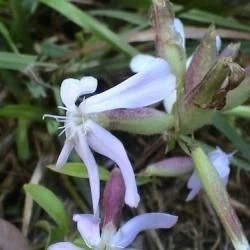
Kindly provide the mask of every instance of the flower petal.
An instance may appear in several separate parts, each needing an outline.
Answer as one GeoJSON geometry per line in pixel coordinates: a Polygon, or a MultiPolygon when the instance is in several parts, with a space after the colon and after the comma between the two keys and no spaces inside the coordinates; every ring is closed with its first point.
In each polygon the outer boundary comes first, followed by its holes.
{"type": "Polygon", "coordinates": [[[131,165],[125,150],[122,144],[118,139],[105,129],[100,126],[92,121],[86,121],[86,125],[89,129],[87,136],[89,145],[92,149],[101,154],[106,156],[111,159],[116,163],[117,163],[120,169],[124,179],[126,189],[125,196],[125,203],[132,207],[137,207],[140,198],[139,197],[138,193],[134,174],[133,169],[131,165]]]}
{"type": "Polygon", "coordinates": [[[219,175],[222,179],[227,179],[230,173],[230,169],[229,165],[230,163],[230,159],[232,155],[231,154],[227,154],[222,151],[218,146],[216,149],[217,150],[212,151],[208,154],[210,161],[211,159],[212,164],[216,169],[219,175]]]}
{"type": "Polygon", "coordinates": [[[167,112],[167,113],[171,113],[172,111],[173,105],[175,104],[177,97],[177,93],[175,88],[163,101],[163,103],[164,107],[167,112]]]}
{"type": "Polygon", "coordinates": [[[180,20],[180,19],[175,18],[174,21],[174,27],[175,31],[179,36],[180,44],[185,50],[185,36],[183,23],[180,20]]]}
{"type": "Polygon", "coordinates": [[[197,176],[196,172],[194,172],[189,179],[187,185],[188,189],[191,189],[185,201],[188,202],[194,199],[194,198],[199,192],[202,186],[201,187],[201,183],[198,176],[197,176]]]}
{"type": "Polygon", "coordinates": [[[46,249],[49,250],[82,250],[82,248],[80,248],[69,242],[58,242],[60,243],[56,243],[51,245],[46,249]]]}
{"type": "Polygon", "coordinates": [[[81,80],[71,78],[67,79],[66,79],[62,82],[60,90],[60,94],[62,101],[66,107],[70,108],[71,107],[75,107],[75,103],[78,97],[85,94],[92,93],[96,90],[97,86],[97,81],[94,77],[88,76],[90,77],[84,77],[80,79],[81,80]]]}
{"type": "Polygon", "coordinates": [[[100,182],[98,170],[98,167],[95,160],[93,155],[87,143],[86,136],[78,132],[78,135],[76,143],[75,148],[78,154],[85,164],[87,168],[89,179],[91,192],[93,209],[95,215],[98,215],[99,211],[99,207],[98,205],[100,197],[100,182]]]}
{"type": "Polygon", "coordinates": [[[145,69],[145,67],[147,67],[150,62],[151,64],[151,61],[155,59],[155,57],[147,54],[139,54],[135,56],[134,56],[131,61],[129,66],[130,66],[131,71],[135,73],[137,73],[145,69]]]}
{"type": "MultiPolygon", "coordinates": [[[[227,184],[230,172],[230,166],[229,168],[230,160],[231,156],[232,158],[232,154],[227,154],[222,151],[218,146],[215,150],[211,151],[208,155],[210,160],[212,164],[215,168],[225,186],[227,184]]],[[[199,178],[195,171],[191,176],[188,181],[187,188],[191,189],[186,199],[187,202],[192,200],[199,192],[202,187],[202,185],[199,178]]]]}
{"type": "Polygon", "coordinates": [[[88,113],[92,113],[99,112],[121,108],[137,108],[147,106],[160,101],[166,97],[171,94],[176,87],[176,79],[174,75],[170,72],[170,67],[168,63],[164,60],[160,58],[156,58],[150,62],[145,69],[136,74],[114,87],[100,94],[93,96],[89,98],[79,106],[82,110],[82,112],[88,113]]]}
{"type": "Polygon", "coordinates": [[[56,164],[56,168],[60,168],[66,163],[69,156],[69,155],[73,149],[73,143],[69,142],[71,141],[66,141],[64,144],[64,145],[57,160],[56,164]]]}
{"type": "Polygon", "coordinates": [[[222,46],[222,41],[220,37],[220,36],[217,35],[216,38],[216,47],[218,54],[222,46]]]}
{"type": "Polygon", "coordinates": [[[85,242],[89,247],[94,247],[98,245],[101,239],[100,236],[100,220],[95,216],[91,214],[75,214],[73,217],[73,219],[76,223],[77,221],[77,226],[78,230],[85,242]]]}
{"type": "Polygon", "coordinates": [[[139,233],[144,230],[162,228],[169,228],[176,224],[178,218],[179,217],[164,213],[148,213],[140,215],[139,215],[130,220],[122,226],[114,236],[112,240],[111,245],[115,247],[126,247],[132,243],[135,238],[138,234],[139,233]]]}

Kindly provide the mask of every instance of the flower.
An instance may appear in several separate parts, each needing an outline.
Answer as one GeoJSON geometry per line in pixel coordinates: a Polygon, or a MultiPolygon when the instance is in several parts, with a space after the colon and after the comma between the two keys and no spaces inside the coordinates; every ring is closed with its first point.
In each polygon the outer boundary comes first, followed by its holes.
{"type": "MultiPolygon", "coordinates": [[[[130,63],[130,67],[133,72],[139,72],[143,70],[149,64],[155,59],[155,57],[147,54],[139,54],[132,58],[132,59],[130,63]]],[[[177,37],[179,46],[186,50],[185,45],[185,36],[183,23],[179,19],[175,18],[173,22],[173,27],[172,27],[177,37]]],[[[167,112],[171,114],[174,103],[175,104],[177,97],[176,88],[172,88],[172,92],[171,93],[170,91],[168,96],[167,94],[163,101],[163,104],[167,112]]],[[[219,36],[216,36],[216,46],[217,52],[220,50],[221,46],[221,40],[219,36]]],[[[193,58],[193,54],[187,59],[186,64],[186,69],[188,69],[191,62],[193,58]]]]}
{"type": "MultiPolygon", "coordinates": [[[[138,73],[145,70],[156,58],[156,57],[146,54],[139,54],[135,56],[134,56],[131,61],[130,64],[130,68],[133,72],[138,73]]],[[[176,101],[176,87],[173,83],[169,81],[164,84],[168,85],[169,91],[168,91],[163,99],[164,101],[164,105],[169,114],[170,113],[174,104],[176,101]]]]}
{"type": "Polygon", "coordinates": [[[142,71],[136,74],[114,87],[104,92],[85,99],[77,107],[76,102],[79,97],[83,95],[95,92],[97,85],[97,80],[93,77],[84,77],[79,80],[75,79],[67,79],[62,82],[60,90],[60,95],[65,107],[59,107],[66,110],[66,115],[62,116],[52,115],[46,115],[43,117],[50,117],[65,124],[60,127],[62,130],[61,134],[65,132],[66,140],[55,166],[59,168],[65,164],[71,151],[75,149],[78,154],[85,164],[87,168],[89,177],[94,214],[98,213],[98,207],[100,188],[98,168],[91,149],[113,160],[120,168],[126,185],[125,202],[129,205],[135,208],[138,204],[139,198],[133,170],[123,145],[119,140],[108,131],[98,124],[98,115],[106,111],[123,108],[132,109],[147,106],[160,101],[166,97],[175,87],[175,76],[171,73],[170,68],[167,62],[160,58],[155,58],[142,71]]]}
{"type": "MultiPolygon", "coordinates": [[[[149,229],[164,228],[170,228],[176,223],[178,218],[179,217],[164,213],[148,213],[139,215],[133,218],[119,228],[119,223],[124,202],[125,190],[124,180],[119,169],[115,168],[112,171],[111,176],[105,186],[102,203],[102,220],[91,214],[77,214],[73,216],[73,220],[77,223],[77,228],[84,241],[89,248],[97,250],[107,250],[105,249],[114,250],[123,249],[130,245],[141,231],[149,229]]],[[[49,246],[48,250],[73,250],[82,249],[69,242],[60,242],[49,246]]]]}
{"type": "MultiPolygon", "coordinates": [[[[215,168],[224,185],[226,186],[230,172],[230,166],[229,168],[230,160],[230,159],[234,153],[228,154],[224,153],[218,146],[215,150],[210,152],[208,155],[213,167],[215,168]]],[[[196,171],[194,171],[188,181],[187,186],[190,191],[186,199],[187,202],[192,200],[199,192],[202,186],[202,185],[196,171]]]]}
{"type": "MultiPolygon", "coordinates": [[[[141,231],[145,230],[161,228],[169,228],[176,224],[178,217],[164,213],[145,213],[137,216],[133,218],[126,223],[117,231],[111,225],[107,225],[102,231],[102,233],[100,236],[100,222],[93,215],[87,214],[78,214],[74,215],[73,219],[77,224],[78,231],[85,242],[90,249],[101,250],[107,249],[112,250],[124,249],[130,245],[141,231]]],[[[78,250],[82,249],[73,244],[69,242],[60,242],[52,245],[48,247],[48,250],[78,250]]]]}

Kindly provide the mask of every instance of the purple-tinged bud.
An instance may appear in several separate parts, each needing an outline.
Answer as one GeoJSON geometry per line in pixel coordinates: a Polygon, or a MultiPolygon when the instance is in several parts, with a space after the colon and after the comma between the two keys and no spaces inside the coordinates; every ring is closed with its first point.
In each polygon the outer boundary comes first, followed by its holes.
{"type": "Polygon", "coordinates": [[[200,45],[197,48],[194,53],[190,64],[187,70],[186,74],[185,89],[185,93],[192,91],[201,81],[210,69],[215,62],[216,60],[217,55],[216,40],[216,35],[215,28],[214,26],[210,26],[210,27],[205,35],[201,41],[200,45]]]}
{"type": "Polygon", "coordinates": [[[174,177],[182,175],[191,172],[193,169],[193,162],[191,158],[187,157],[183,156],[185,157],[174,157],[166,159],[156,163],[150,164],[150,165],[146,167],[145,171],[142,172],[141,175],[151,176],[170,177],[174,177]]]}
{"type": "Polygon", "coordinates": [[[102,225],[103,229],[106,225],[110,224],[116,228],[118,228],[120,220],[122,209],[124,204],[125,192],[125,186],[123,178],[121,173],[119,169],[117,168],[116,168],[112,171],[111,176],[106,185],[104,190],[102,203],[103,211],[102,221],[102,225]]]}
{"type": "Polygon", "coordinates": [[[233,61],[236,59],[239,53],[240,45],[240,43],[232,43],[230,44],[222,50],[220,54],[219,53],[219,58],[226,57],[231,57],[233,61]]]}
{"type": "Polygon", "coordinates": [[[148,135],[155,134],[160,134],[169,129],[173,128],[174,124],[174,119],[172,115],[164,112],[159,111],[152,108],[139,108],[135,109],[122,109],[112,110],[105,112],[96,114],[96,119],[102,126],[112,130],[117,130],[124,131],[132,133],[148,135]]]}

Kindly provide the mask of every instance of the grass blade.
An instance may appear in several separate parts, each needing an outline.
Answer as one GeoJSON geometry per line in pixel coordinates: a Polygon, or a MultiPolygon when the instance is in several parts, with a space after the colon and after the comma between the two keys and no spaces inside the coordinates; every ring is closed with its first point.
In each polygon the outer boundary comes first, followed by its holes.
{"type": "Polygon", "coordinates": [[[0,22],[0,32],[7,42],[12,50],[14,51],[12,52],[18,53],[18,51],[15,45],[15,43],[14,43],[8,30],[4,24],[0,22]]]}
{"type": "Polygon", "coordinates": [[[244,157],[250,160],[250,144],[245,141],[235,130],[227,121],[224,117],[218,114],[216,114],[213,120],[213,125],[227,137],[233,144],[233,145],[237,147],[244,157]]]}
{"type": "Polygon", "coordinates": [[[213,14],[206,11],[204,11],[196,9],[192,9],[182,13],[178,16],[181,18],[196,21],[209,24],[213,23],[216,25],[222,26],[231,29],[235,29],[239,30],[250,31],[250,27],[247,25],[243,24],[239,22],[235,19],[230,17],[225,17],[213,14]]]}
{"type": "Polygon", "coordinates": [[[33,55],[19,54],[8,52],[0,52],[0,68],[5,69],[14,70],[23,71],[34,64],[36,60],[37,57],[33,55]]]}
{"type": "Polygon", "coordinates": [[[45,187],[40,185],[34,184],[25,184],[24,187],[25,192],[30,195],[35,202],[46,211],[46,212],[54,221],[62,231],[65,235],[69,228],[69,222],[70,220],[62,202],[57,197],[54,193],[45,187]]]}
{"type": "Polygon", "coordinates": [[[96,35],[107,41],[109,44],[130,56],[133,56],[138,53],[137,50],[122,40],[113,32],[106,26],[94,18],[75,6],[69,2],[64,0],[41,0],[39,1],[43,3],[57,11],[76,24],[85,29],[92,32],[96,35]]]}
{"type": "Polygon", "coordinates": [[[90,12],[92,14],[96,16],[103,16],[121,20],[126,21],[126,22],[138,25],[143,25],[148,24],[149,26],[149,22],[148,18],[141,15],[130,12],[117,10],[101,10],[97,9],[99,10],[94,10],[90,12]]]}

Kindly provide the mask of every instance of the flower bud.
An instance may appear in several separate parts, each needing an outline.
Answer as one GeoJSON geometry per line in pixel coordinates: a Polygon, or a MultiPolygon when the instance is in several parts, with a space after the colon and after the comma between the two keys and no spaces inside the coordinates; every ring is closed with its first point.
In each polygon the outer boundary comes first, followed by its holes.
{"type": "Polygon", "coordinates": [[[116,229],[119,225],[119,223],[123,206],[124,205],[125,191],[125,185],[120,170],[116,167],[112,172],[111,176],[105,187],[103,195],[103,199],[102,204],[103,208],[102,225],[103,229],[107,224],[113,225],[116,229]]]}
{"type": "Polygon", "coordinates": [[[193,162],[191,158],[189,157],[173,157],[161,161],[156,163],[153,163],[146,167],[145,171],[142,172],[141,175],[152,176],[169,177],[173,177],[185,174],[190,172],[193,168],[193,162]]]}
{"type": "Polygon", "coordinates": [[[199,45],[196,49],[194,53],[190,64],[188,68],[186,73],[185,84],[185,93],[186,93],[193,90],[201,81],[213,65],[215,63],[217,55],[216,42],[216,35],[215,28],[212,24],[209,28],[199,45]]]}
{"type": "Polygon", "coordinates": [[[219,58],[226,57],[231,57],[233,61],[236,59],[239,53],[240,45],[240,43],[232,43],[230,44],[222,50],[220,54],[219,53],[219,58]]]}

